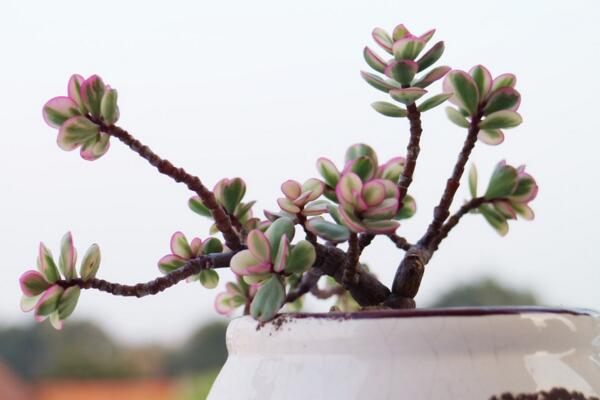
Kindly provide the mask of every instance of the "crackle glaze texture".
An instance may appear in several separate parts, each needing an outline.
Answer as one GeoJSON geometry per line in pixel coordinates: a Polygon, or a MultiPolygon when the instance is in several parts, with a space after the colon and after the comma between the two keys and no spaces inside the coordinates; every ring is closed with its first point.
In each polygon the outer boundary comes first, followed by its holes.
{"type": "Polygon", "coordinates": [[[301,400],[338,399],[438,399],[483,400],[504,393],[532,393],[558,387],[579,392],[586,396],[600,396],[600,320],[596,314],[579,310],[555,309],[496,309],[458,309],[350,314],[288,314],[257,329],[257,322],[248,317],[237,318],[230,323],[227,333],[228,358],[209,395],[210,400],[277,399],[301,400]]]}

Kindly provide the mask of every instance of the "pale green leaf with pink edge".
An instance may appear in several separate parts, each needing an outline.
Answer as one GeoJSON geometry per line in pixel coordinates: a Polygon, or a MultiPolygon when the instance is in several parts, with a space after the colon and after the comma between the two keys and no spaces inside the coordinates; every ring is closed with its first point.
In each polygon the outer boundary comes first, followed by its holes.
{"type": "Polygon", "coordinates": [[[364,225],[365,231],[370,233],[377,234],[383,234],[392,233],[396,231],[400,224],[396,221],[388,220],[378,220],[380,221],[365,220],[364,225]]]}
{"type": "Polygon", "coordinates": [[[349,209],[345,209],[344,207],[340,206],[338,210],[341,221],[345,226],[353,232],[357,233],[361,233],[365,232],[365,228],[360,220],[354,215],[353,210],[349,209]]]}
{"type": "Polygon", "coordinates": [[[260,261],[260,263],[271,263],[271,249],[270,244],[267,238],[263,232],[257,229],[250,231],[246,241],[248,248],[254,257],[260,261]]]}
{"type": "Polygon", "coordinates": [[[393,197],[393,198],[397,198],[399,194],[398,187],[396,183],[389,180],[384,179],[380,181],[385,185],[386,189],[386,198],[393,197]]]}
{"type": "Polygon", "coordinates": [[[187,260],[172,254],[164,256],[158,261],[158,265],[159,269],[162,273],[167,274],[175,270],[184,266],[187,260]]]}
{"type": "Polygon", "coordinates": [[[339,212],[338,206],[336,206],[332,204],[331,204],[327,206],[328,212],[336,223],[340,225],[344,225],[343,222],[342,218],[339,212]]]}
{"type": "Polygon", "coordinates": [[[343,175],[340,179],[336,187],[336,192],[339,202],[352,203],[355,201],[355,197],[354,192],[362,193],[363,184],[359,176],[354,173],[350,172],[343,175]]]}
{"type": "Polygon", "coordinates": [[[327,221],[321,217],[317,217],[311,219],[307,221],[307,229],[316,235],[323,239],[328,240],[334,242],[343,242],[348,240],[350,232],[345,226],[337,224],[332,223],[327,221]]]}
{"type": "Polygon", "coordinates": [[[493,203],[493,205],[494,209],[501,215],[506,219],[508,220],[517,218],[517,215],[510,202],[506,201],[497,201],[493,203]]]}
{"type": "Polygon", "coordinates": [[[367,157],[372,160],[374,165],[378,165],[378,158],[376,153],[374,149],[370,146],[366,144],[362,143],[357,143],[348,147],[345,153],[345,162],[351,161],[359,159],[363,157],[367,157]]]}
{"type": "Polygon", "coordinates": [[[392,39],[389,35],[384,29],[380,28],[375,28],[372,32],[372,36],[376,43],[380,45],[384,50],[391,54],[392,54],[392,49],[393,43],[392,39]]]}
{"type": "Polygon", "coordinates": [[[248,284],[249,285],[255,285],[260,284],[264,281],[273,276],[273,274],[269,272],[267,273],[255,273],[250,275],[246,275],[242,277],[244,282],[248,284]]]}
{"type": "Polygon", "coordinates": [[[490,180],[488,187],[484,196],[486,200],[489,200],[507,197],[511,195],[517,186],[517,172],[514,167],[507,165],[503,165],[495,169],[490,180]]]}
{"type": "Polygon", "coordinates": [[[210,211],[203,203],[199,196],[192,196],[188,201],[188,205],[191,210],[200,215],[206,217],[212,217],[212,215],[210,211]]]}
{"type": "Polygon", "coordinates": [[[477,136],[480,141],[486,144],[491,145],[498,145],[503,142],[505,138],[504,134],[501,130],[497,129],[486,129],[479,131],[477,136]]]}
{"type": "Polygon", "coordinates": [[[400,24],[395,27],[393,31],[392,36],[393,41],[396,41],[400,39],[409,34],[410,34],[410,31],[402,24],[400,24]]]}
{"type": "Polygon", "coordinates": [[[391,159],[384,164],[380,166],[377,173],[377,177],[385,180],[389,180],[395,183],[397,183],[403,171],[406,160],[402,157],[396,157],[391,159]]]}
{"type": "Polygon", "coordinates": [[[376,71],[382,73],[383,73],[387,64],[384,60],[380,57],[368,47],[365,47],[363,53],[364,58],[368,65],[376,71]]]}
{"type": "Polygon", "coordinates": [[[377,166],[370,157],[363,156],[349,162],[344,169],[343,173],[347,172],[350,166],[349,170],[359,176],[362,181],[368,181],[376,174],[377,166]]]}
{"type": "Polygon", "coordinates": [[[191,240],[189,244],[192,256],[192,257],[196,257],[200,256],[203,252],[204,247],[201,239],[196,237],[191,240]]]}
{"type": "Polygon", "coordinates": [[[59,260],[59,268],[62,273],[63,277],[67,280],[69,280],[77,278],[77,273],[75,268],[77,253],[74,247],[73,240],[71,233],[67,232],[63,237],[61,241],[61,250],[59,260]]]}
{"type": "Polygon", "coordinates": [[[20,286],[22,293],[26,296],[31,297],[35,297],[41,294],[51,286],[51,285],[40,272],[33,270],[29,270],[22,274],[19,279],[20,286]]]}
{"type": "Polygon", "coordinates": [[[312,196],[312,191],[307,191],[305,192],[304,192],[298,197],[293,201],[293,204],[299,207],[304,207],[305,204],[309,201],[312,196]]]}
{"type": "Polygon", "coordinates": [[[385,75],[393,79],[398,82],[402,85],[410,85],[418,69],[418,64],[411,60],[403,60],[399,61],[391,61],[388,65],[384,71],[385,75]]]}
{"type": "Polygon", "coordinates": [[[252,270],[262,269],[263,262],[255,256],[254,256],[250,250],[242,250],[234,255],[230,262],[230,266],[233,272],[239,275],[250,275],[252,270]]]}
{"type": "Polygon", "coordinates": [[[406,117],[408,114],[406,110],[395,105],[390,103],[381,101],[372,102],[371,106],[379,113],[389,117],[406,117]]]}
{"type": "Polygon", "coordinates": [[[298,206],[294,204],[294,202],[287,198],[279,198],[278,197],[277,202],[279,206],[282,210],[287,212],[291,214],[296,214],[300,212],[301,210],[298,206]]]}
{"type": "Polygon", "coordinates": [[[93,140],[97,140],[100,133],[100,127],[87,119],[86,117],[80,116],[77,116],[70,118],[61,125],[57,139],[57,143],[60,148],[66,151],[72,150],[83,144],[93,140]]]}
{"type": "Polygon", "coordinates": [[[264,322],[271,320],[277,313],[284,303],[285,295],[285,290],[283,285],[279,278],[274,275],[269,279],[262,283],[251,303],[250,310],[251,315],[257,320],[264,322]]]}
{"type": "Polygon", "coordinates": [[[447,66],[441,66],[433,69],[427,73],[418,80],[411,85],[415,87],[425,88],[429,86],[433,83],[442,78],[452,69],[447,66]]]}
{"type": "Polygon", "coordinates": [[[433,37],[436,31],[436,29],[433,29],[419,36],[419,39],[423,40],[426,43],[433,37]]]}
{"type": "Polygon", "coordinates": [[[53,128],[58,128],[71,117],[77,116],[81,115],[78,105],[70,97],[60,96],[51,99],[43,106],[43,116],[46,123],[53,128]]]}
{"type": "Polygon", "coordinates": [[[193,255],[191,248],[187,239],[185,235],[182,232],[178,231],[171,235],[170,244],[171,253],[179,257],[185,259],[190,259],[193,255]]]}
{"type": "Polygon", "coordinates": [[[361,71],[361,75],[365,81],[375,88],[382,91],[386,93],[390,90],[395,88],[399,88],[400,86],[399,84],[395,84],[390,81],[386,81],[376,75],[367,72],[361,71]]]}
{"type": "Polygon", "coordinates": [[[293,180],[286,180],[281,186],[281,190],[286,197],[290,200],[294,200],[298,197],[299,197],[303,190],[302,191],[302,186],[297,181],[293,180]]]}
{"type": "Polygon", "coordinates": [[[84,255],[81,262],[80,269],[80,275],[82,280],[85,281],[95,278],[100,265],[101,259],[101,255],[99,247],[97,244],[92,244],[88,249],[84,255]]]}
{"type": "Polygon", "coordinates": [[[80,295],[81,291],[78,286],[71,286],[65,290],[59,300],[57,311],[58,316],[60,320],[64,320],[70,316],[74,311],[78,302],[80,295]]]}
{"type": "Polygon", "coordinates": [[[417,108],[419,112],[424,112],[429,110],[440,105],[450,98],[453,95],[450,93],[443,93],[436,95],[429,98],[420,103],[417,108]]]}
{"type": "Polygon", "coordinates": [[[223,253],[224,249],[223,245],[219,239],[210,237],[205,240],[202,245],[202,252],[207,255],[210,254],[219,253],[223,253]]]}
{"type": "Polygon", "coordinates": [[[534,211],[528,206],[524,204],[512,203],[512,206],[515,210],[517,214],[526,220],[533,220],[535,217],[534,211]]]}
{"type": "Polygon", "coordinates": [[[220,232],[216,224],[212,224],[209,228],[209,233],[210,235],[214,235],[220,232]]]}
{"type": "Polygon", "coordinates": [[[479,129],[504,129],[516,127],[522,123],[522,117],[516,112],[509,110],[502,110],[490,114],[483,119],[479,124],[479,129]]]}
{"type": "Polygon", "coordinates": [[[476,198],[477,197],[478,177],[477,169],[475,165],[476,164],[471,164],[471,167],[469,171],[468,180],[468,184],[470,193],[472,198],[476,198]]]}
{"type": "Polygon", "coordinates": [[[327,208],[330,203],[326,200],[317,200],[307,204],[304,208],[302,212],[303,215],[308,216],[314,216],[322,214],[327,212],[327,208]]]}
{"type": "Polygon", "coordinates": [[[335,188],[340,177],[340,172],[332,161],[326,158],[322,157],[317,160],[316,166],[318,171],[329,186],[335,188]]]}
{"type": "Polygon", "coordinates": [[[265,232],[265,235],[271,245],[271,254],[275,254],[278,250],[280,241],[284,235],[285,235],[290,242],[293,240],[295,233],[294,223],[290,218],[283,217],[274,221],[265,232]]]}
{"type": "Polygon", "coordinates": [[[53,285],[43,293],[38,302],[35,308],[35,317],[45,317],[57,310],[60,298],[64,291],[64,289],[57,285],[53,285]]]}
{"type": "Polygon", "coordinates": [[[395,198],[387,198],[375,207],[372,207],[361,214],[364,219],[375,220],[380,220],[394,218],[397,213],[398,209],[398,200],[395,198]]]}
{"type": "Polygon", "coordinates": [[[70,78],[68,84],[67,91],[68,95],[78,106],[82,114],[86,114],[88,111],[83,104],[81,98],[81,92],[80,94],[81,85],[85,79],[81,75],[77,74],[73,74],[70,78]]]}
{"type": "Polygon", "coordinates": [[[239,306],[244,303],[238,304],[233,300],[237,297],[238,298],[241,296],[236,296],[226,292],[221,293],[217,294],[214,305],[215,309],[219,314],[224,315],[229,315],[239,306]]]}
{"type": "Polygon", "coordinates": [[[509,227],[507,222],[505,218],[490,206],[485,204],[480,206],[478,210],[479,210],[486,220],[501,236],[505,236],[508,232],[509,227]]]}
{"type": "Polygon", "coordinates": [[[100,77],[96,75],[94,75],[82,82],[80,90],[81,100],[83,104],[86,108],[94,117],[99,118],[101,117],[101,101],[106,89],[105,85],[100,77]]]}
{"type": "Polygon", "coordinates": [[[452,100],[454,100],[472,116],[476,114],[478,107],[480,95],[479,95],[477,86],[472,77],[463,71],[457,70],[453,70],[447,74],[445,79],[446,87],[451,87],[450,91],[453,93],[452,100]]]}
{"type": "Polygon", "coordinates": [[[278,249],[273,262],[273,270],[278,273],[283,272],[289,253],[289,242],[288,237],[284,235],[280,241],[278,249]]]}
{"type": "Polygon", "coordinates": [[[60,317],[57,310],[55,312],[49,315],[48,319],[52,327],[57,330],[62,330],[64,325],[64,321],[60,319],[60,317]]]}
{"type": "Polygon", "coordinates": [[[495,91],[501,88],[508,87],[514,87],[516,84],[516,77],[514,74],[506,73],[507,74],[502,74],[498,76],[493,80],[492,87],[491,91],[495,91]]]}
{"type": "Polygon", "coordinates": [[[415,199],[411,195],[406,195],[403,200],[403,204],[394,218],[394,219],[399,220],[407,219],[413,217],[417,211],[417,207],[415,199]]]}
{"type": "Polygon", "coordinates": [[[427,93],[427,91],[421,88],[412,87],[410,88],[398,89],[394,89],[389,92],[391,97],[395,100],[403,104],[408,105],[413,104],[417,100],[427,93]]]}
{"type": "Polygon", "coordinates": [[[310,196],[308,197],[307,201],[313,201],[322,195],[324,188],[324,183],[318,179],[314,178],[311,178],[302,184],[302,193],[309,191],[311,192],[310,196]]]}
{"type": "Polygon", "coordinates": [[[423,49],[425,45],[425,41],[418,38],[406,37],[393,42],[393,53],[394,57],[397,61],[406,60],[414,60],[420,53],[423,49]]]}
{"type": "Polygon", "coordinates": [[[100,133],[99,135],[91,139],[83,144],[80,151],[80,154],[82,158],[89,161],[93,161],[99,158],[105,154],[108,150],[110,146],[110,135],[104,133],[100,133]]]}
{"type": "Polygon", "coordinates": [[[477,65],[472,67],[469,73],[472,77],[478,89],[480,99],[484,99],[490,91],[492,86],[492,78],[491,74],[488,69],[481,65],[477,65]]]}
{"type": "Polygon", "coordinates": [[[486,105],[483,110],[484,115],[488,115],[497,111],[506,110],[516,111],[519,107],[521,98],[520,93],[513,88],[509,87],[501,88],[491,93],[489,98],[486,103],[486,105]]]}
{"type": "Polygon", "coordinates": [[[41,297],[41,295],[39,295],[32,297],[27,296],[23,295],[21,298],[20,303],[20,307],[23,312],[29,312],[33,310],[41,297]]]}
{"type": "Polygon", "coordinates": [[[513,202],[522,203],[526,203],[533,200],[537,196],[538,187],[536,182],[529,174],[524,176],[518,176],[517,184],[514,190],[510,196],[510,200],[513,202]]]}
{"type": "Polygon", "coordinates": [[[112,125],[118,120],[119,114],[117,102],[118,95],[116,89],[108,89],[103,95],[100,108],[101,112],[101,116],[105,123],[109,125],[112,125]]]}
{"type": "Polygon", "coordinates": [[[53,283],[60,279],[60,275],[57,267],[55,263],[52,255],[49,249],[40,241],[38,259],[38,267],[39,271],[43,274],[48,282],[53,283]]]}
{"type": "Polygon", "coordinates": [[[365,184],[362,190],[362,196],[364,200],[369,207],[377,206],[383,202],[385,198],[385,186],[378,180],[373,180],[365,184]]]}
{"type": "Polygon", "coordinates": [[[240,178],[233,178],[226,183],[222,187],[222,204],[229,214],[233,213],[235,209],[240,202],[244,196],[246,191],[246,186],[244,181],[240,178]]]}
{"type": "Polygon", "coordinates": [[[445,48],[444,42],[440,41],[434,45],[422,56],[417,60],[418,67],[418,72],[422,71],[432,65],[440,59],[444,52],[445,48]]]}
{"type": "Polygon", "coordinates": [[[469,122],[459,111],[452,107],[446,107],[445,111],[447,116],[451,122],[452,122],[458,126],[464,128],[469,128],[470,124],[469,122]]]}
{"type": "Polygon", "coordinates": [[[207,289],[214,289],[218,284],[219,280],[219,276],[217,272],[211,269],[207,269],[202,271],[198,274],[200,283],[207,289]]]}
{"type": "Polygon", "coordinates": [[[284,271],[290,274],[301,274],[310,268],[314,263],[316,259],[316,252],[314,246],[309,242],[305,240],[301,240],[294,246],[292,248],[286,261],[284,271]]]}

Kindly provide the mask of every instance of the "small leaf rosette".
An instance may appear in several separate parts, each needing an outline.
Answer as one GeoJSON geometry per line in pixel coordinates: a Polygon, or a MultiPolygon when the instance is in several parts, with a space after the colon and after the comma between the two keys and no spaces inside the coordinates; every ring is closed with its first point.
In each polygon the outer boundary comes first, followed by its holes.
{"type": "MultiPolygon", "coordinates": [[[[423,72],[439,60],[443,53],[445,48],[443,41],[438,42],[422,55],[421,54],[427,44],[434,34],[436,30],[431,30],[419,36],[413,35],[404,25],[400,24],[393,31],[392,36],[381,28],[374,29],[372,35],[377,44],[394,58],[386,61],[371,49],[365,46],[363,55],[368,65],[383,76],[363,71],[361,75],[366,82],[377,89],[389,94],[392,99],[401,104],[401,106],[382,101],[374,102],[371,106],[381,114],[391,117],[406,117],[408,113],[405,107],[414,103],[427,93],[426,87],[443,77],[450,69],[447,65],[434,68],[428,72],[423,72]],[[417,77],[418,72],[424,73],[417,77]]],[[[432,96],[422,102],[417,107],[420,112],[429,110],[441,104],[451,96],[447,92],[432,96]]]]}
{"type": "Polygon", "coordinates": [[[218,294],[215,299],[215,309],[220,314],[230,316],[235,310],[237,308],[250,302],[258,290],[259,284],[248,285],[241,277],[238,277],[237,283],[229,282],[225,284],[225,291],[218,294]]]}
{"type": "MultiPolygon", "coordinates": [[[[159,269],[163,274],[167,274],[183,266],[191,259],[204,255],[223,252],[224,249],[222,244],[218,239],[210,237],[203,241],[199,238],[194,238],[189,242],[184,234],[178,231],[173,234],[170,241],[171,254],[163,256],[158,262],[159,269]]],[[[219,275],[215,270],[207,269],[188,278],[188,282],[199,280],[202,285],[208,289],[212,289],[216,287],[219,281],[219,275]]]]}
{"type": "Polygon", "coordinates": [[[76,74],[70,78],[67,91],[69,95],[52,98],[43,106],[43,116],[48,125],[59,130],[57,141],[60,148],[66,151],[70,151],[79,148],[81,157],[87,160],[96,160],[106,153],[109,147],[109,135],[100,131],[100,124],[113,125],[119,119],[119,109],[117,103],[117,91],[104,84],[100,76],[94,75],[86,79],[76,74]]]}
{"type": "Polygon", "coordinates": [[[480,117],[478,139],[488,145],[497,145],[503,142],[505,137],[502,129],[514,128],[522,123],[522,117],[517,112],[521,100],[520,93],[514,89],[516,78],[513,74],[503,74],[493,79],[491,74],[483,65],[476,65],[468,73],[460,70],[454,70],[447,74],[443,84],[444,92],[452,95],[449,100],[459,108],[446,107],[446,112],[449,119],[458,126],[469,129],[471,118],[480,117]]]}
{"type": "MultiPolygon", "coordinates": [[[[23,295],[21,302],[21,307],[24,312],[34,311],[36,321],[41,322],[48,318],[54,328],[62,329],[64,320],[72,314],[77,304],[80,293],[80,286],[69,286],[65,288],[60,284],[61,277],[67,282],[77,278],[76,263],[77,253],[74,247],[71,233],[66,233],[61,242],[61,250],[58,265],[56,264],[50,251],[44,244],[40,243],[37,261],[37,270],[26,271],[19,279],[20,285],[23,295]]],[[[81,262],[80,271],[81,280],[85,281],[95,278],[101,259],[99,247],[95,244],[88,249],[81,262]]]]}
{"type": "MultiPolygon", "coordinates": [[[[484,196],[486,203],[482,205],[478,208],[478,212],[482,214],[486,220],[500,235],[504,236],[508,231],[508,220],[515,219],[519,216],[527,220],[532,220],[535,214],[528,204],[536,198],[538,191],[538,186],[534,178],[525,171],[525,166],[514,167],[507,165],[505,161],[501,161],[496,167],[492,175],[484,196]]],[[[469,185],[472,195],[476,196],[477,186],[477,172],[473,165],[469,175],[469,185]]]]}
{"type": "Polygon", "coordinates": [[[277,199],[277,203],[282,210],[292,215],[301,214],[304,216],[310,216],[319,215],[327,212],[327,201],[316,201],[323,193],[325,185],[322,181],[312,178],[301,184],[294,180],[288,180],[281,185],[281,189],[285,197],[277,199]]]}
{"type": "MultiPolygon", "coordinates": [[[[246,203],[242,201],[246,191],[246,185],[242,178],[231,178],[233,179],[224,178],[217,182],[213,189],[217,202],[224,208],[227,213],[235,217],[247,231],[256,228],[259,222],[259,218],[254,218],[252,210],[255,201],[251,201],[246,203]]],[[[191,210],[200,215],[212,219],[212,213],[204,204],[199,196],[193,196],[188,200],[188,205],[191,210]]],[[[217,226],[213,224],[209,230],[210,234],[214,234],[218,233],[217,226]]]]}
{"type": "Polygon", "coordinates": [[[311,218],[306,225],[309,230],[323,239],[335,242],[341,242],[347,240],[351,231],[357,233],[392,233],[399,225],[398,220],[412,217],[416,211],[416,204],[412,196],[405,196],[402,208],[399,207],[399,194],[397,186],[405,165],[405,159],[401,157],[396,157],[379,166],[377,155],[371,147],[365,144],[355,144],[346,151],[346,163],[341,173],[333,162],[325,158],[320,158],[317,162],[317,168],[326,183],[324,194],[331,200],[339,204],[338,208],[330,204],[328,210],[335,223],[330,222],[321,217],[311,218]]]}
{"type": "Polygon", "coordinates": [[[274,221],[264,233],[258,229],[253,230],[249,233],[246,241],[248,249],[240,251],[231,260],[231,268],[234,273],[239,276],[248,284],[260,284],[255,297],[253,298],[250,310],[254,318],[263,321],[270,320],[282,306],[285,298],[285,277],[294,274],[301,274],[313,265],[316,258],[316,252],[313,246],[307,240],[302,240],[291,246],[295,231],[293,220],[283,217],[274,221]]]}

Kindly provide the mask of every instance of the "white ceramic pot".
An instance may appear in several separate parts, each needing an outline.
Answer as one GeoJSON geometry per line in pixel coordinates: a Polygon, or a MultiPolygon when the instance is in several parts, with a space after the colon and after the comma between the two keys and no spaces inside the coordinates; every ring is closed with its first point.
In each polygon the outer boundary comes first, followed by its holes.
{"type": "MultiPolygon", "coordinates": [[[[363,399],[438,399],[485,400],[508,392],[516,396],[523,393],[530,394],[557,388],[580,392],[586,398],[600,397],[600,319],[596,313],[581,310],[536,308],[466,308],[401,311],[384,311],[347,314],[287,314],[261,327],[248,316],[231,321],[227,333],[227,345],[229,356],[209,395],[212,400],[245,399],[276,400],[363,399]]],[[[568,399],[572,397],[538,397],[568,399]]]]}

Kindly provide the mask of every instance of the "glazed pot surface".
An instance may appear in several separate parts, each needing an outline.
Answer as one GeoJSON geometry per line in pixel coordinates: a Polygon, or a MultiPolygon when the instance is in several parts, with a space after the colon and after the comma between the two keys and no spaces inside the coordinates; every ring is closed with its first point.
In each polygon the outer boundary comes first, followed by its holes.
{"type": "Polygon", "coordinates": [[[600,319],[596,313],[582,310],[538,308],[459,308],[401,311],[381,311],[346,314],[286,314],[262,326],[249,317],[234,318],[227,331],[228,359],[212,388],[209,398],[215,400],[238,399],[312,399],[412,399],[488,399],[508,392],[515,396],[560,388],[581,393],[587,398],[600,397],[600,319]]]}

